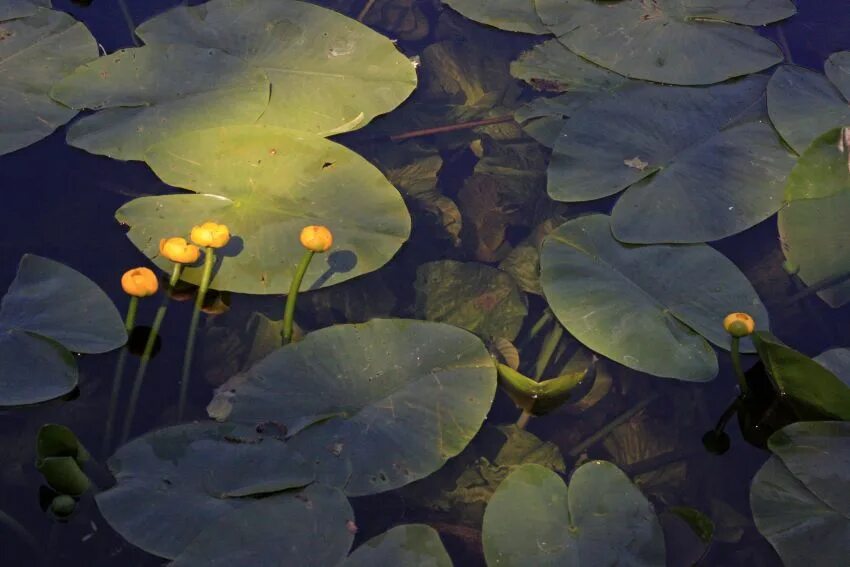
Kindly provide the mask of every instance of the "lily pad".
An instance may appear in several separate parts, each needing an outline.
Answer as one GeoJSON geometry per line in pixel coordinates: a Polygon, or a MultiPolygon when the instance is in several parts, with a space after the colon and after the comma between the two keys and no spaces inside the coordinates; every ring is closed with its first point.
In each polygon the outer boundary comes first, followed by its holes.
{"type": "Polygon", "coordinates": [[[537,0],[536,5],[540,18],[565,46],[577,54],[603,67],[632,78],[679,85],[708,85],[763,70],[782,61],[782,54],[778,47],[744,25],[763,25],[789,17],[796,12],[790,0],[732,0],[713,7],[709,2],[697,3],[686,0],[624,0],[600,3],[589,0],[537,0]]]}
{"type": "MultiPolygon", "coordinates": [[[[541,284],[552,311],[570,333],[589,348],[630,368],[658,376],[693,381],[710,381],[718,371],[717,360],[709,342],[727,350],[731,340],[722,325],[723,317],[730,312],[745,311],[752,315],[760,328],[768,329],[768,314],[753,287],[731,261],[707,245],[659,245],[633,246],[620,243],[611,234],[609,218],[603,215],[589,215],[568,222],[553,231],[544,242],[541,254],[541,284]]],[[[741,349],[752,353],[752,346],[745,341],[741,349]]]]}
{"type": "Polygon", "coordinates": [[[505,30],[539,35],[548,34],[548,30],[543,24],[537,14],[534,0],[442,0],[449,6],[469,19],[505,30]]]}
{"type": "Polygon", "coordinates": [[[842,565],[850,554],[850,422],[799,422],[790,425],[772,435],[768,446],[774,454],[757,473],[752,482],[750,501],[756,527],[775,549],[787,567],[811,566],[814,557],[819,565],[842,565]]]}
{"type": "Polygon", "coordinates": [[[395,527],[382,534],[367,541],[361,545],[342,563],[341,567],[405,566],[430,567],[452,567],[452,562],[441,541],[438,533],[432,527],[422,524],[408,524],[395,527]]]}
{"type": "MultiPolygon", "coordinates": [[[[304,132],[255,125],[228,127],[197,131],[176,136],[151,148],[145,158],[156,174],[167,183],[200,193],[139,198],[118,209],[115,218],[131,227],[128,235],[131,241],[162,268],[169,271],[171,262],[159,256],[158,244],[162,237],[187,234],[191,227],[208,218],[226,224],[235,238],[220,253],[222,259],[213,274],[212,289],[259,294],[286,293],[304,250],[297,238],[303,226],[326,225],[335,236],[332,250],[313,259],[301,289],[315,289],[344,281],[383,267],[408,237],[411,221],[401,196],[377,169],[353,151],[318,136],[304,132]]],[[[201,266],[185,269],[183,279],[196,284],[201,281],[201,266]]]]}
{"type": "Polygon", "coordinates": [[[751,77],[740,81],[706,88],[636,85],[618,89],[579,108],[565,125],[555,145],[548,178],[548,192],[555,200],[571,202],[599,199],[629,188],[614,208],[612,216],[616,238],[632,243],[689,243],[716,240],[741,232],[775,214],[782,205],[783,187],[795,161],[766,120],[762,110],[765,78],[751,77]]]}
{"type": "Polygon", "coordinates": [[[544,467],[532,464],[519,467],[504,480],[493,496],[485,512],[482,536],[485,556],[488,564],[508,567],[524,565],[554,566],[559,565],[584,566],[606,565],[665,566],[665,550],[663,532],[651,504],[620,469],[611,463],[593,460],[578,468],[573,474],[568,488],[557,474],[544,467]]]}
{"type": "Polygon", "coordinates": [[[366,125],[376,116],[390,111],[403,102],[416,86],[416,74],[413,63],[397,50],[392,41],[354,20],[336,12],[304,2],[289,0],[212,0],[197,6],[180,5],[145,22],[138,27],[137,34],[147,44],[180,44],[221,50],[264,72],[271,82],[271,98],[259,123],[326,135],[352,130],[366,125]]]}
{"type": "Polygon", "coordinates": [[[0,308],[0,406],[33,404],[59,397],[73,390],[77,383],[77,367],[72,352],[85,353],[102,353],[118,348],[126,342],[127,336],[121,317],[109,298],[96,284],[78,272],[56,261],[28,254],[21,259],[16,277],[3,298],[0,308]]]}
{"type": "Polygon", "coordinates": [[[97,495],[97,504],[108,523],[131,544],[160,557],[202,560],[212,551],[223,556],[235,553],[264,553],[268,546],[283,546],[277,552],[295,544],[293,563],[305,553],[331,552],[338,546],[345,555],[351,540],[346,534],[345,521],[352,516],[341,493],[320,486],[303,492],[284,491],[308,485],[314,478],[313,470],[298,453],[288,448],[281,439],[256,434],[255,427],[242,431],[236,426],[203,422],[172,427],[152,432],[121,447],[108,463],[117,481],[115,486],[97,495]],[[313,524],[313,514],[335,513],[340,506],[348,517],[335,525],[313,524]],[[298,540],[297,535],[305,535],[302,530],[331,530],[325,542],[298,540]],[[311,511],[303,508],[314,495],[322,502],[311,511]],[[297,514],[305,514],[297,522],[285,513],[297,514]],[[268,530],[275,530],[277,542],[270,540],[268,530]],[[324,500],[333,501],[326,509],[324,500]],[[310,543],[307,550],[299,548],[310,543]]]}
{"type": "Polygon", "coordinates": [[[220,50],[182,45],[150,45],[137,48],[125,49],[82,66],[56,85],[51,94],[57,100],[75,109],[95,109],[101,111],[78,121],[68,130],[67,143],[90,152],[124,160],[143,160],[149,147],[159,142],[173,138],[187,131],[226,125],[253,123],[265,110],[269,99],[269,81],[264,72],[220,50]]]}
{"type": "Polygon", "coordinates": [[[303,453],[324,459],[330,472],[319,477],[343,484],[348,495],[363,495],[394,489],[432,473],[467,445],[481,426],[491,406],[496,387],[496,369],[483,343],[472,334],[446,324],[417,321],[376,319],[364,324],[335,326],[308,334],[305,339],[277,350],[249,370],[221,385],[207,409],[212,418],[253,426],[260,422],[274,422],[298,432],[288,444],[303,453]]]}
{"type": "Polygon", "coordinates": [[[417,271],[416,287],[416,311],[418,316],[427,320],[448,323],[465,329],[484,337],[498,337],[514,340],[521,328],[527,312],[526,299],[510,275],[498,269],[479,263],[466,263],[448,260],[422,264],[417,271]]]}
{"type": "Polygon", "coordinates": [[[850,349],[846,348],[834,348],[826,351],[815,357],[814,361],[830,371],[850,388],[850,349]]]}
{"type": "Polygon", "coordinates": [[[817,138],[807,150],[801,155],[789,177],[785,192],[785,200],[790,201],[801,199],[811,199],[828,197],[841,192],[850,192],[850,127],[834,129],[817,138]]]}
{"type": "Polygon", "coordinates": [[[841,92],[845,99],[850,100],[850,51],[835,52],[829,57],[825,63],[824,68],[825,73],[828,78],[841,92]]]}
{"type": "Polygon", "coordinates": [[[48,94],[55,83],[80,65],[98,57],[98,49],[94,38],[84,25],[65,13],[39,7],[31,3],[17,1],[0,6],[0,95],[3,103],[0,107],[0,155],[25,147],[42,139],[75,116],[77,111],[54,101],[48,94]]]}
{"type": "MultiPolygon", "coordinates": [[[[772,122],[782,137],[798,154],[802,154],[814,141],[826,131],[850,124],[850,96],[843,96],[840,90],[823,75],[801,67],[791,66],[782,66],[772,76],[767,88],[768,111],[772,122]]],[[[840,81],[841,74],[837,71],[831,74],[834,80],[840,81]]]]}
{"type": "Polygon", "coordinates": [[[513,76],[526,82],[538,90],[550,92],[596,92],[612,90],[629,82],[627,78],[590,62],[578,56],[568,49],[559,40],[553,39],[537,45],[530,50],[525,52],[515,61],[511,63],[510,71],[513,76]]]}

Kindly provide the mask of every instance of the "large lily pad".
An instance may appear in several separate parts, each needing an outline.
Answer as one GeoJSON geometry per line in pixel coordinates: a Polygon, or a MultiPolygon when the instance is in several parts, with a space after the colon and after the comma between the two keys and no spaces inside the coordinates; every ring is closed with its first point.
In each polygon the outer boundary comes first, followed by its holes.
{"type": "Polygon", "coordinates": [[[189,130],[254,122],[266,109],[269,98],[269,80],[263,72],[220,50],[182,45],[157,46],[152,45],[120,51],[82,66],[55,86],[51,95],[57,100],[73,108],[102,110],[96,114],[79,120],[68,130],[67,139],[70,144],[90,152],[125,160],[143,160],[147,149],[158,142],[173,138],[189,130]]]}
{"type": "Polygon", "coordinates": [[[757,528],[773,546],[787,567],[799,567],[813,564],[842,565],[850,555],[850,422],[798,422],[790,425],[772,435],[768,446],[774,454],[757,473],[752,482],[750,502],[757,528]]]}
{"type": "Polygon", "coordinates": [[[553,92],[595,92],[611,90],[629,82],[623,76],[596,65],[576,55],[557,40],[553,39],[537,45],[524,53],[517,60],[512,62],[510,69],[513,76],[527,82],[538,90],[553,92]]]}
{"type": "Polygon", "coordinates": [[[259,123],[328,135],[362,127],[376,116],[392,110],[407,98],[416,85],[416,73],[412,62],[399,52],[390,40],[356,21],[340,14],[308,3],[291,0],[212,0],[198,6],[180,5],[145,22],[138,27],[137,34],[148,44],[181,44],[222,50],[263,71],[270,79],[272,86],[271,99],[259,123]]]}
{"type": "Polygon", "coordinates": [[[237,557],[244,552],[252,565],[270,564],[271,553],[278,553],[277,564],[291,552],[292,564],[303,564],[309,554],[337,558],[345,555],[352,538],[344,524],[352,515],[341,492],[318,486],[299,493],[291,490],[309,484],[314,478],[313,470],[299,454],[285,445],[282,439],[257,434],[254,427],[242,430],[234,425],[204,422],[177,426],[152,432],[121,447],[108,462],[118,484],[96,496],[101,513],[113,528],[131,543],[155,555],[188,563],[206,563],[212,556],[237,557]],[[325,522],[327,514],[337,517],[335,522],[325,522]]]}
{"type": "Polygon", "coordinates": [[[827,77],[838,89],[841,92],[845,99],[850,100],[850,51],[835,52],[828,58],[824,65],[824,70],[827,77]]]}
{"type": "Polygon", "coordinates": [[[304,340],[279,349],[246,372],[236,376],[219,388],[207,411],[214,418],[253,426],[262,422],[277,422],[293,432],[308,426],[288,442],[306,454],[323,456],[332,470],[326,476],[344,485],[348,495],[370,494],[396,488],[434,472],[465,447],[479,430],[490,408],[496,388],[496,369],[483,343],[472,334],[449,325],[420,321],[376,319],[364,324],[331,327],[309,334],[304,340]]]}
{"type": "Polygon", "coordinates": [[[54,101],[48,94],[55,83],[78,66],[98,57],[98,49],[95,40],[84,25],[65,13],[42,8],[30,3],[17,1],[0,7],[0,119],[0,155],[25,147],[47,136],[76,115],[77,111],[54,101]]]}
{"type": "Polygon", "coordinates": [[[360,546],[342,563],[341,567],[405,566],[428,567],[452,567],[452,562],[441,541],[438,533],[432,527],[422,524],[408,524],[395,527],[382,534],[367,541],[360,546]]]}
{"type": "Polygon", "coordinates": [[[811,199],[828,197],[841,192],[850,192],[850,128],[839,128],[830,131],[816,139],[812,144],[800,157],[789,176],[784,198],[789,201],[800,199],[811,199]]]}
{"type": "Polygon", "coordinates": [[[782,61],[782,54],[777,46],[743,25],[763,25],[789,17],[796,11],[790,0],[735,0],[723,2],[713,7],[710,2],[697,3],[686,0],[622,0],[615,2],[596,2],[589,0],[536,0],[536,6],[543,23],[573,52],[597,64],[629,77],[678,85],[706,85],[757,72],[782,61]]]}
{"type": "Polygon", "coordinates": [[[734,83],[705,88],[636,85],[619,89],[580,107],[566,123],[556,143],[549,171],[548,192],[556,201],[582,201],[606,197],[629,187],[612,214],[615,233],[620,240],[638,243],[674,242],[685,243],[715,240],[741,232],[776,213],[781,208],[784,183],[795,161],[766,121],[762,109],[765,78],[752,77],[734,83]]]}
{"type": "Polygon", "coordinates": [[[815,357],[814,361],[830,371],[850,388],[850,349],[846,348],[835,348],[826,351],[815,357]]]}
{"type": "Polygon", "coordinates": [[[73,390],[77,382],[77,368],[72,352],[87,353],[103,353],[117,348],[126,342],[127,337],[121,317],[109,298],[96,284],[78,272],[56,261],[28,254],[21,259],[17,275],[3,298],[0,308],[0,406],[32,404],[59,397],[73,390]]]}
{"type": "MultiPolygon", "coordinates": [[[[257,125],[228,127],[191,132],[170,139],[151,148],[145,159],[163,181],[201,194],[148,197],[133,200],[115,213],[119,221],[131,226],[128,235],[132,242],[166,271],[171,263],[158,255],[158,242],[164,237],[187,234],[191,227],[209,218],[227,224],[235,238],[221,252],[222,260],[214,273],[211,286],[215,289],[258,294],[287,293],[297,264],[304,251],[297,237],[306,225],[328,225],[335,238],[330,253],[316,256],[311,263],[303,288],[317,288],[338,283],[379,268],[393,256],[409,234],[410,219],[401,196],[375,167],[351,150],[316,135],[284,129],[257,125]]],[[[201,281],[201,267],[185,269],[183,279],[193,283],[201,281]]]]}
{"type": "Polygon", "coordinates": [[[521,32],[540,35],[549,33],[548,29],[541,22],[536,10],[534,0],[442,0],[455,10],[470,19],[509,31],[521,32]]]}
{"type": "Polygon", "coordinates": [[[485,512],[482,537],[487,564],[509,567],[533,564],[537,566],[588,566],[606,565],[665,566],[665,550],[663,532],[651,504],[620,469],[610,462],[592,461],[578,468],[573,474],[568,488],[557,474],[544,467],[532,464],[519,467],[504,480],[493,496],[485,512]]]}
{"type": "Polygon", "coordinates": [[[782,137],[798,154],[802,154],[814,141],[826,131],[850,124],[850,92],[843,95],[837,86],[843,80],[849,80],[841,69],[830,73],[830,77],[836,84],[832,83],[823,75],[801,67],[791,66],[783,66],[778,69],[771,78],[767,88],[767,96],[770,119],[782,137]]]}
{"type": "MultiPolygon", "coordinates": [[[[541,254],[541,284],[553,312],[570,333],[591,349],[633,369],[659,376],[694,381],[712,380],[718,370],[716,357],[708,342],[729,350],[730,340],[722,325],[723,317],[730,312],[743,311],[752,314],[760,328],[768,328],[768,315],[757,294],[745,277],[732,262],[707,245],[663,245],[631,246],[620,243],[612,237],[608,216],[590,215],[565,223],[550,234],[544,242],[541,254]]],[[[752,352],[752,344],[743,344],[742,349],[752,352]]]]}

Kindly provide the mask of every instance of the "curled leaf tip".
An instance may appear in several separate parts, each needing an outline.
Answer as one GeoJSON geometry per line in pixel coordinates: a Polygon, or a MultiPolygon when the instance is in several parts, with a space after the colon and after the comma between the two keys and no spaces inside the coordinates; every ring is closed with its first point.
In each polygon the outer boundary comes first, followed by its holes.
{"type": "Polygon", "coordinates": [[[723,323],[725,330],[732,336],[738,338],[749,336],[755,331],[755,321],[751,316],[745,313],[737,312],[726,316],[723,323]]]}
{"type": "Polygon", "coordinates": [[[310,225],[301,230],[300,241],[303,246],[307,249],[314,252],[321,253],[325,252],[332,246],[333,238],[331,231],[327,227],[319,225],[310,225]]]}
{"type": "Polygon", "coordinates": [[[158,279],[152,270],[144,267],[139,267],[127,271],[122,275],[121,284],[124,292],[131,296],[140,297],[145,297],[153,295],[157,292],[159,285],[158,279]]]}
{"type": "Polygon", "coordinates": [[[225,246],[229,241],[231,237],[229,229],[226,225],[217,223],[212,221],[208,221],[192,228],[190,238],[195,245],[202,247],[220,248],[225,246]]]}
{"type": "Polygon", "coordinates": [[[195,245],[188,243],[183,237],[172,237],[161,240],[159,248],[161,255],[175,263],[188,264],[196,263],[200,256],[200,249],[195,245]]]}

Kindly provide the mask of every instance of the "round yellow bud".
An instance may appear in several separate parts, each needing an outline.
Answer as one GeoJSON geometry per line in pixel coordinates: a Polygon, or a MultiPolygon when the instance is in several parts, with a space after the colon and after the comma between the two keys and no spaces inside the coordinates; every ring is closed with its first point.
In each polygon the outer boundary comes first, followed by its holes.
{"type": "Polygon", "coordinates": [[[171,237],[173,238],[161,239],[159,248],[161,255],[170,260],[176,263],[189,264],[196,262],[200,256],[200,250],[197,246],[190,244],[182,237],[171,237]]]}
{"type": "Polygon", "coordinates": [[[301,232],[300,237],[300,241],[303,246],[309,250],[320,253],[326,252],[332,246],[333,238],[331,231],[327,227],[318,225],[312,225],[304,228],[301,232]]]}
{"type": "Polygon", "coordinates": [[[157,292],[159,285],[158,279],[152,270],[144,267],[140,267],[129,270],[123,274],[121,281],[122,289],[129,295],[137,297],[145,297],[153,295],[157,292]]]}
{"type": "Polygon", "coordinates": [[[229,242],[231,236],[228,227],[223,224],[219,224],[211,221],[207,221],[200,225],[194,227],[191,231],[190,237],[193,243],[202,247],[221,248],[229,242]]]}
{"type": "Polygon", "coordinates": [[[752,334],[755,330],[755,321],[751,316],[745,313],[731,313],[725,317],[723,324],[726,331],[731,335],[738,338],[745,337],[752,334]]]}

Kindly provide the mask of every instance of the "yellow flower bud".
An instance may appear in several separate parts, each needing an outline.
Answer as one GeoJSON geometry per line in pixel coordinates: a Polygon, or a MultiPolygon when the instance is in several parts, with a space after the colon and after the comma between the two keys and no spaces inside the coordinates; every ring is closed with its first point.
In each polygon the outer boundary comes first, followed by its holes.
{"type": "Polygon", "coordinates": [[[161,239],[159,248],[161,255],[170,260],[176,263],[190,264],[196,262],[200,256],[200,250],[197,246],[190,244],[182,237],[173,237],[166,239],[161,239]]]}
{"type": "Polygon", "coordinates": [[[333,238],[331,231],[327,227],[318,225],[312,225],[304,228],[301,232],[300,237],[300,241],[303,246],[309,250],[320,253],[326,252],[332,246],[333,238]]]}
{"type": "Polygon", "coordinates": [[[228,227],[223,224],[219,224],[211,221],[207,221],[200,225],[193,227],[190,237],[193,243],[199,246],[203,247],[220,248],[226,245],[230,239],[230,233],[228,227]]]}
{"type": "Polygon", "coordinates": [[[745,313],[731,313],[725,317],[723,324],[726,331],[731,335],[738,338],[745,337],[752,334],[755,330],[755,321],[751,316],[745,313]]]}
{"type": "Polygon", "coordinates": [[[145,297],[153,295],[157,292],[159,284],[158,279],[152,270],[144,267],[140,267],[129,270],[123,274],[121,281],[122,289],[129,295],[137,297],[145,297]]]}

